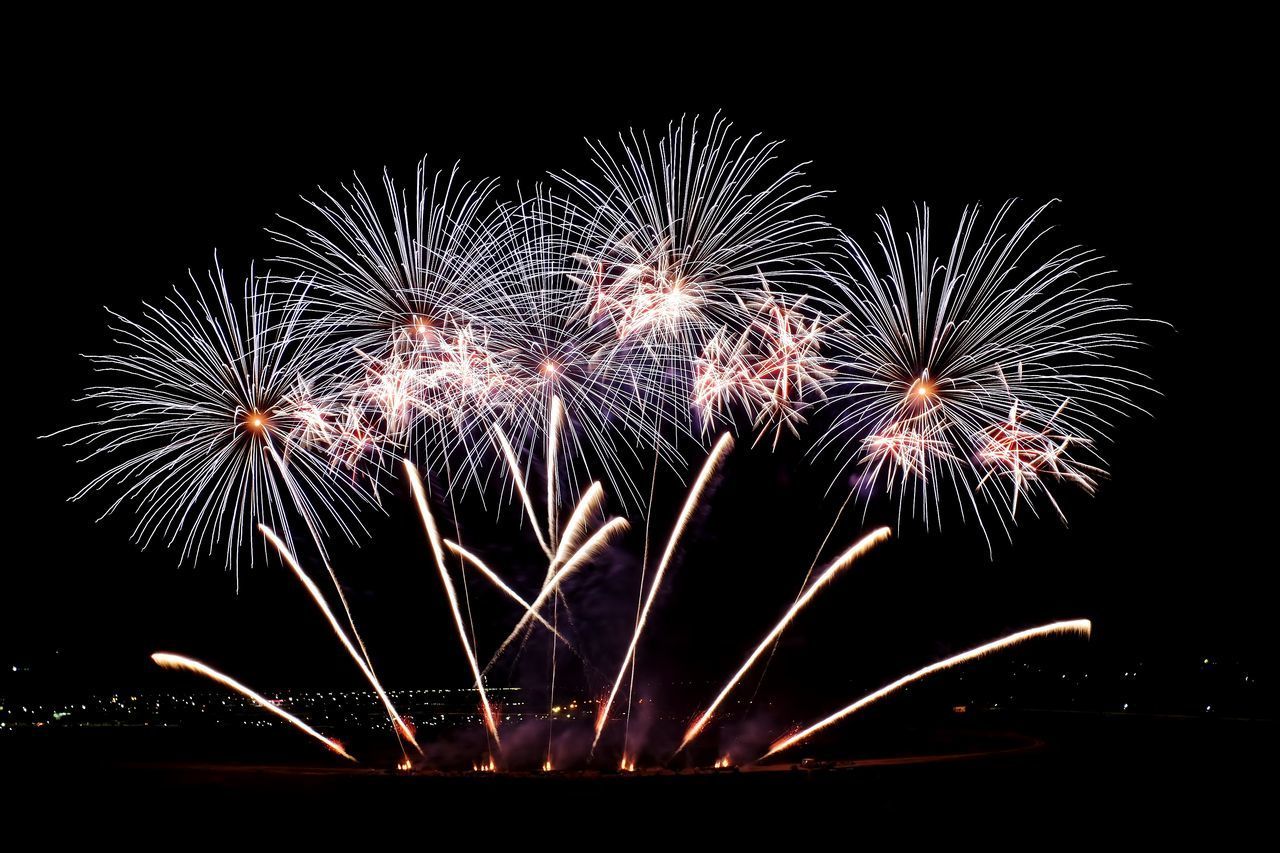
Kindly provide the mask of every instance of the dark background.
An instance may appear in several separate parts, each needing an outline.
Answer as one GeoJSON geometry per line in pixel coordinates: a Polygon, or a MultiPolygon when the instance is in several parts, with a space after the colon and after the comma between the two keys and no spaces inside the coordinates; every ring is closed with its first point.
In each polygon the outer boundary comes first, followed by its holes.
{"type": "MultiPolygon", "coordinates": [[[[146,658],[159,648],[194,655],[259,686],[360,686],[359,676],[293,579],[274,563],[243,571],[239,589],[217,559],[179,567],[175,553],[133,547],[126,516],[95,523],[104,501],[65,502],[92,471],[56,441],[36,437],[91,416],[71,399],[93,378],[79,354],[110,349],[103,304],[129,314],[219,258],[233,279],[275,250],[263,229],[355,172],[373,181],[384,165],[406,181],[422,153],[439,169],[461,159],[467,175],[531,183],[551,169],[586,169],[585,137],[609,137],[629,127],[660,133],[671,119],[722,110],[741,130],[787,140],[784,157],[807,162],[812,184],[835,191],[822,208],[832,224],[866,238],[880,206],[906,218],[914,201],[935,203],[938,228],[970,201],[1063,199],[1050,213],[1065,243],[1084,243],[1109,258],[1139,315],[1170,323],[1145,329],[1150,347],[1133,358],[1162,393],[1142,400],[1151,413],[1123,422],[1106,454],[1112,470],[1095,499],[1067,499],[1071,525],[1023,516],[1012,544],[996,540],[993,554],[949,512],[940,532],[907,520],[890,543],[820,598],[788,637],[769,677],[813,693],[809,714],[850,696],[849,681],[870,685],[947,653],[1041,621],[1086,616],[1096,623],[1089,654],[1117,661],[1194,661],[1206,656],[1272,670],[1268,538],[1271,366],[1258,356],[1272,329],[1269,295],[1274,273],[1270,238],[1256,236],[1263,221],[1259,102],[1250,69],[1168,41],[1139,53],[1123,40],[937,53],[924,47],[881,61],[856,57],[866,33],[848,45],[755,45],[703,66],[637,51],[612,67],[599,66],[599,46],[510,54],[480,43],[413,54],[402,68],[353,61],[339,48],[172,44],[154,54],[86,36],[64,44],[16,88],[12,185],[8,329],[11,365],[5,581],[0,591],[0,690],[67,691],[170,683],[146,658]]],[[[828,476],[801,463],[794,443],[774,457],[740,446],[671,580],[640,658],[642,677],[654,681],[721,678],[790,600],[839,501],[821,498],[828,476]]],[[[413,512],[399,484],[370,543],[358,551],[338,548],[336,558],[378,669],[389,686],[465,685],[468,675],[413,512]]],[[[482,647],[491,648],[512,613],[504,603],[477,592],[482,647]]],[[[895,507],[881,502],[842,523],[836,545],[874,523],[894,523],[895,507]]],[[[482,514],[463,519],[468,542],[484,543],[493,523],[482,514]]],[[[655,528],[676,514],[679,488],[665,483],[655,528]]],[[[636,579],[617,570],[618,601],[631,602],[636,579]]],[[[498,535],[513,555],[519,542],[508,523],[498,535]]]]}

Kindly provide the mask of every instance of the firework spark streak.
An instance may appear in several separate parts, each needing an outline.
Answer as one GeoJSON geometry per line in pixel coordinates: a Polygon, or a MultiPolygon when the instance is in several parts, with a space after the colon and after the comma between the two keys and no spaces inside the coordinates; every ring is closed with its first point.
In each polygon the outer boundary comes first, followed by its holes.
{"type": "Polygon", "coordinates": [[[548,540],[553,549],[556,545],[557,539],[556,521],[558,516],[556,509],[557,458],[559,443],[559,434],[561,426],[563,409],[560,396],[553,396],[547,431],[547,506],[548,540]]]}
{"type": "Polygon", "coordinates": [[[782,618],[764,638],[727,682],[713,701],[688,729],[677,751],[681,751],[701,733],[719,706],[774,640],[778,638],[796,616],[818,592],[858,558],[891,535],[889,527],[881,527],[862,538],[834,560],[802,594],[782,618]]]}
{"type": "Polygon", "coordinates": [[[625,531],[629,525],[625,518],[613,518],[596,531],[551,578],[543,587],[520,621],[499,647],[485,668],[485,673],[489,670],[521,632],[535,613],[539,612],[549,597],[558,591],[562,582],[584,565],[604,547],[612,537],[625,531]]]}
{"type": "Polygon", "coordinates": [[[921,679],[935,673],[1035,638],[1056,634],[1074,634],[1089,637],[1091,630],[1091,622],[1085,619],[1056,622],[1020,631],[932,664],[903,677],[873,692],[805,729],[785,737],[774,743],[764,757],[768,757],[791,747],[819,731],[921,679]]]}
{"type": "Polygon", "coordinates": [[[442,542],[448,549],[470,563],[504,593],[528,612],[562,642],[569,646],[568,641],[543,617],[535,610],[533,605],[526,601],[476,555],[454,542],[446,539],[442,542]]]}
{"type": "Polygon", "coordinates": [[[628,667],[632,660],[666,570],[675,552],[678,543],[712,476],[733,445],[732,435],[723,433],[707,458],[687,498],[668,540],[667,545],[657,567],[627,651],[606,700],[601,705],[596,722],[593,750],[607,724],[611,708],[628,667]]]}
{"type": "Polygon", "coordinates": [[[167,669],[185,670],[204,676],[245,696],[267,711],[279,717],[303,732],[322,743],[333,752],[351,761],[356,761],[338,741],[324,736],[302,720],[281,708],[275,703],[232,678],[207,666],[199,661],[180,655],[160,652],[151,655],[152,660],[158,665],[167,669]]]}
{"type": "Polygon", "coordinates": [[[554,554],[546,541],[541,531],[541,526],[534,510],[532,500],[525,483],[525,479],[513,448],[504,431],[499,426],[495,425],[493,430],[509,469],[511,479],[520,497],[538,542],[543,551],[550,557],[554,554]]]}
{"type": "Polygon", "coordinates": [[[285,562],[303,584],[324,615],[342,644],[376,692],[397,731],[417,749],[421,752],[412,728],[397,712],[369,663],[351,641],[332,611],[320,590],[303,570],[287,545],[270,528],[260,524],[259,530],[277,550],[285,562]]]}
{"type": "Polygon", "coordinates": [[[425,526],[432,552],[443,583],[462,645],[475,679],[476,688],[481,702],[485,723],[497,746],[501,746],[496,719],[489,701],[477,659],[468,638],[454,585],[445,564],[445,557],[439,533],[427,501],[424,488],[416,467],[407,460],[403,460],[404,469],[410,481],[413,493],[425,526]]]}
{"type": "Polygon", "coordinates": [[[586,522],[600,505],[603,497],[603,488],[599,482],[593,482],[582,496],[561,533],[556,552],[551,563],[551,569],[561,565],[570,552],[579,545],[580,534],[586,529],[586,522]]]}

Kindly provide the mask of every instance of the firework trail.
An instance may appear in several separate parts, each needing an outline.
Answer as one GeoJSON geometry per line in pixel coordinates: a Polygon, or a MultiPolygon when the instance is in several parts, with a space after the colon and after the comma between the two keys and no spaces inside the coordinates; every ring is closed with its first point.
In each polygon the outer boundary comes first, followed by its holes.
{"type": "Polygon", "coordinates": [[[544,626],[559,640],[567,645],[570,645],[567,640],[518,593],[506,584],[501,577],[483,562],[478,556],[450,540],[445,539],[443,543],[445,547],[471,564],[504,593],[528,612],[532,613],[532,617],[544,626]]]}
{"type": "Polygon", "coordinates": [[[587,520],[599,509],[604,495],[602,484],[594,481],[580,499],[560,535],[559,542],[551,563],[552,570],[562,564],[568,555],[580,545],[581,535],[585,531],[587,520]]]}
{"type": "Polygon", "coordinates": [[[547,509],[548,541],[553,549],[557,543],[557,523],[558,516],[556,500],[557,460],[560,428],[562,424],[562,404],[559,396],[553,396],[547,431],[547,448],[546,452],[547,464],[547,509]]]}
{"type": "Polygon", "coordinates": [[[1091,631],[1091,622],[1085,619],[1056,622],[1020,631],[932,664],[903,677],[881,688],[801,731],[787,736],[775,742],[764,757],[770,756],[788,748],[863,708],[890,695],[911,683],[937,672],[1032,639],[1060,633],[1066,633],[1089,636],[1091,631]]]}
{"type": "Polygon", "coordinates": [[[511,480],[520,497],[540,547],[550,559],[553,554],[541,531],[541,525],[537,518],[525,480],[514,451],[508,438],[501,428],[495,424],[493,431],[509,468],[511,480]]]}
{"type": "Polygon", "coordinates": [[[594,749],[608,721],[610,710],[624,676],[632,660],[666,570],[675,552],[678,543],[712,476],[733,445],[732,435],[723,433],[713,448],[690,492],[669,537],[666,548],[659,562],[625,656],[607,698],[601,706],[597,717],[593,742],[594,749]]]}
{"type": "Polygon", "coordinates": [[[198,661],[184,656],[164,652],[151,655],[152,660],[161,667],[168,669],[187,670],[209,678],[245,696],[267,711],[283,719],[298,729],[324,744],[330,750],[351,761],[356,761],[338,741],[325,737],[303,721],[231,677],[217,671],[198,661]]]}
{"type": "Polygon", "coordinates": [[[465,628],[456,592],[447,569],[440,535],[426,499],[424,488],[416,467],[407,460],[403,460],[404,469],[410,481],[413,493],[422,517],[433,555],[443,583],[462,645],[473,674],[483,711],[484,721],[496,745],[500,748],[501,744],[496,720],[489,701],[477,660],[465,628]]]}
{"type": "MultiPolygon", "coordinates": [[[[368,671],[373,674],[372,661],[355,622],[348,600],[336,573],[331,564],[321,537],[309,516],[303,515],[304,522],[318,550],[322,562],[336,591],[347,621],[368,671]]],[[[296,506],[303,502],[298,486],[291,474],[287,465],[276,450],[269,433],[266,437],[267,450],[278,468],[296,506]]],[[[394,715],[394,710],[386,699],[386,704],[394,722],[398,737],[409,729],[394,715]]],[[[421,751],[411,734],[407,737],[413,745],[421,751]]],[[[259,524],[260,531],[265,529],[259,524]]],[[[372,679],[376,685],[376,677],[372,679]]],[[[278,549],[281,543],[276,543],[278,549]]]]}
{"type": "Polygon", "coordinates": [[[351,641],[332,611],[320,590],[301,567],[285,542],[265,525],[259,525],[259,530],[277,550],[285,562],[303,584],[326,618],[339,639],[377,694],[394,726],[396,731],[421,752],[412,728],[398,713],[374,672],[371,665],[351,641]]]}
{"type": "Polygon", "coordinates": [[[818,592],[858,558],[891,535],[889,527],[881,527],[862,538],[834,560],[802,594],[782,618],[757,646],[742,665],[730,678],[712,702],[687,730],[679,747],[675,752],[679,753],[700,734],[712,717],[715,711],[732,690],[772,643],[777,639],[796,616],[818,592]]]}
{"type": "Polygon", "coordinates": [[[629,526],[627,520],[622,518],[613,518],[608,521],[590,537],[583,544],[555,573],[543,587],[522,618],[496,651],[484,669],[487,673],[510,645],[521,633],[535,613],[539,612],[549,597],[556,593],[564,581],[603,549],[613,537],[625,531],[629,526]]]}
{"type": "Polygon", "coordinates": [[[837,300],[846,318],[830,336],[838,376],[827,397],[835,415],[831,428],[815,444],[815,452],[830,451],[843,469],[858,467],[861,492],[870,493],[879,485],[929,525],[945,500],[955,500],[962,516],[972,515],[985,532],[992,515],[1009,536],[1020,504],[1034,512],[1033,493],[1050,495],[1051,481],[1073,482],[1089,491],[1102,468],[1071,460],[1071,449],[1089,454],[1117,416],[1141,410],[1131,397],[1146,378],[1116,362],[1116,355],[1141,345],[1131,330],[1136,321],[1115,295],[1117,288],[1094,254],[1077,246],[1051,253],[1040,250],[1048,229],[1035,230],[1045,204],[1008,232],[1005,227],[1014,202],[1002,205],[983,232],[980,206],[965,209],[946,254],[932,251],[929,207],[919,207],[914,231],[901,247],[888,216],[880,215],[879,258],[846,237],[845,249],[852,264],[837,300]]]}

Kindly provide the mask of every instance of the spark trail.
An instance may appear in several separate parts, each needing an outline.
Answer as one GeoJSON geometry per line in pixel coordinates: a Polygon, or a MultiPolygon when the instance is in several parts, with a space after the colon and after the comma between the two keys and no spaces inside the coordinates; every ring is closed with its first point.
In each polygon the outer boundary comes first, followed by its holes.
{"type": "Polygon", "coordinates": [[[890,527],[881,527],[862,538],[834,560],[824,571],[802,594],[782,618],[763,639],[729,680],[713,701],[688,729],[676,753],[681,751],[702,732],[719,706],[755,663],[817,593],[859,557],[891,535],[890,527]]]}
{"type": "Polygon", "coordinates": [[[496,722],[484,685],[483,678],[471,643],[468,638],[454,585],[446,567],[444,553],[440,535],[426,499],[424,488],[416,467],[406,459],[403,464],[424,523],[433,555],[443,583],[462,645],[475,679],[476,686],[482,707],[485,724],[499,749],[501,745],[496,722]]]}
{"type": "Polygon", "coordinates": [[[468,562],[485,576],[499,589],[528,612],[532,612],[533,617],[562,642],[569,646],[568,640],[561,635],[547,620],[538,613],[532,610],[533,606],[508,585],[505,581],[476,555],[453,541],[447,539],[442,542],[448,549],[468,562]]]}
{"type": "Polygon", "coordinates": [[[339,639],[377,694],[397,731],[421,753],[421,748],[417,742],[412,727],[399,715],[368,662],[351,641],[332,611],[318,587],[304,571],[286,544],[267,526],[259,523],[259,530],[277,550],[286,563],[303,584],[330,624],[339,639]]]}
{"type": "Polygon", "coordinates": [[[865,707],[890,695],[911,683],[935,673],[1035,638],[1061,633],[1079,634],[1088,637],[1091,632],[1091,622],[1086,618],[1052,623],[1020,631],[959,654],[934,663],[901,678],[873,692],[805,729],[776,741],[764,757],[769,757],[788,748],[865,707]]]}
{"type": "Polygon", "coordinates": [[[548,598],[558,590],[562,582],[602,549],[612,537],[625,531],[629,525],[625,518],[613,518],[592,535],[552,577],[550,581],[545,584],[520,621],[500,646],[484,669],[486,673],[522,631],[534,614],[540,611],[548,598]]]}
{"type": "Polygon", "coordinates": [[[666,570],[674,554],[679,541],[713,474],[733,446],[733,437],[727,432],[722,434],[704,464],[701,471],[690,492],[673,528],[666,547],[658,565],[628,648],[606,700],[601,707],[597,718],[592,748],[596,746],[608,720],[611,708],[628,667],[632,660],[666,570]]]}
{"type": "Polygon", "coordinates": [[[338,741],[324,736],[300,719],[231,677],[219,672],[196,660],[176,654],[160,652],[151,655],[152,660],[163,668],[185,670],[204,676],[245,696],[267,711],[279,717],[323,744],[332,751],[351,761],[356,761],[338,741]]]}
{"type": "Polygon", "coordinates": [[[495,425],[493,431],[511,473],[511,479],[520,497],[538,542],[545,554],[550,558],[553,554],[543,535],[540,524],[536,516],[531,497],[529,493],[514,450],[504,431],[499,426],[495,425]]]}

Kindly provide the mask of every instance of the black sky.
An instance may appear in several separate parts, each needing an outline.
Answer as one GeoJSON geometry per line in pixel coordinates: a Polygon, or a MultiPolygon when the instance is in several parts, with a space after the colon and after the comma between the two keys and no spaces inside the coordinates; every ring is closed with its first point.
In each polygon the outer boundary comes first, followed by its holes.
{"type": "MultiPolygon", "coordinates": [[[[649,77],[633,67],[611,79],[573,62],[513,59],[496,80],[462,74],[438,56],[406,71],[239,56],[237,74],[223,73],[215,55],[169,49],[154,61],[89,42],[65,45],[60,72],[23,85],[17,99],[20,156],[11,161],[18,229],[10,244],[8,552],[0,598],[0,664],[29,666],[58,686],[156,683],[145,655],[159,648],[190,653],[265,685],[357,685],[357,676],[293,580],[274,564],[244,572],[240,594],[217,560],[179,568],[175,554],[130,545],[126,517],[93,523],[103,501],[64,502],[91,473],[57,442],[35,437],[89,416],[70,400],[92,377],[78,354],[110,348],[103,304],[128,314],[218,258],[234,278],[274,251],[262,229],[302,207],[299,196],[387,166],[405,179],[425,152],[439,169],[461,158],[466,174],[529,184],[548,170],[586,166],[585,137],[609,137],[628,127],[658,131],[682,115],[723,112],[742,130],[787,140],[784,157],[810,161],[809,180],[836,193],[822,208],[831,222],[857,236],[869,236],[879,207],[905,217],[917,199],[937,205],[937,223],[953,221],[963,202],[1063,199],[1050,215],[1065,242],[1086,244],[1109,258],[1138,313],[1171,324],[1146,330],[1151,347],[1134,358],[1162,393],[1144,400],[1152,415],[1128,420],[1105,451],[1113,473],[1093,500],[1070,500],[1070,529],[1051,518],[1022,520],[1013,544],[997,542],[992,558],[979,538],[955,525],[928,534],[914,522],[817,604],[784,650],[796,671],[855,673],[873,657],[885,672],[1037,622],[1085,615],[1095,620],[1097,646],[1114,654],[1261,657],[1270,611],[1263,589],[1269,468],[1270,367],[1255,356],[1270,334],[1271,242],[1254,236],[1264,220],[1258,110],[1246,70],[1168,48],[1137,56],[1109,44],[1062,59],[1029,51],[928,65],[825,62],[820,68],[802,46],[735,74],[723,65],[649,77]]],[[[828,478],[786,452],[775,458],[742,447],[731,462],[706,520],[678,565],[645,656],[673,678],[715,676],[736,660],[792,595],[838,502],[820,499],[828,478]],[[689,628],[712,613],[718,633],[689,628]]],[[[466,672],[409,503],[393,498],[368,547],[337,554],[372,651],[389,684],[463,683],[466,672]]],[[[865,522],[894,522],[894,507],[878,502],[865,522]]],[[[669,485],[659,518],[674,516],[677,491],[669,485]]],[[[475,542],[487,535],[482,516],[463,531],[475,542]]],[[[836,538],[851,540],[863,526],[855,517],[836,538]]],[[[503,605],[480,595],[476,607],[503,605]]]]}

